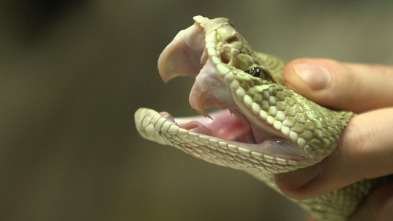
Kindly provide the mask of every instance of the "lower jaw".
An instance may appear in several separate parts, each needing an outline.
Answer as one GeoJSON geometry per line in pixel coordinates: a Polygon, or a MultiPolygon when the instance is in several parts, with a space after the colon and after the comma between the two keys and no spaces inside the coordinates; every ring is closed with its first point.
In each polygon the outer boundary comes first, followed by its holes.
{"type": "MultiPolygon", "coordinates": [[[[166,112],[160,112],[163,117],[182,128],[192,132],[226,140],[229,143],[247,148],[251,151],[255,151],[273,156],[278,156],[282,158],[300,160],[306,159],[302,152],[295,143],[282,138],[272,137],[265,134],[261,136],[266,137],[262,140],[256,139],[253,130],[252,125],[239,119],[235,114],[231,114],[228,110],[220,110],[209,114],[210,118],[199,116],[176,118],[166,112]]],[[[261,134],[261,131],[257,132],[261,134]]]]}

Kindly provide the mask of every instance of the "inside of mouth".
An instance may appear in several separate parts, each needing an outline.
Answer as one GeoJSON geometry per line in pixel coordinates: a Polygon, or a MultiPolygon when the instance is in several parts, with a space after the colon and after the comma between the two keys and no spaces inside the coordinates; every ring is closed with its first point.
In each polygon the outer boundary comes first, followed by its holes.
{"type": "Polygon", "coordinates": [[[235,115],[226,110],[219,110],[209,114],[210,118],[202,116],[183,117],[175,118],[166,112],[161,112],[161,115],[165,117],[169,121],[178,126],[191,132],[225,140],[228,143],[244,147],[250,150],[273,156],[277,156],[282,158],[298,160],[304,160],[304,154],[298,149],[294,143],[282,138],[272,137],[267,138],[261,141],[256,141],[255,134],[252,124],[250,124],[241,120],[235,115]]]}
{"type": "Polygon", "coordinates": [[[253,135],[251,126],[248,124],[238,119],[236,115],[232,114],[228,111],[224,110],[219,110],[209,114],[210,118],[199,116],[188,118],[176,118],[176,122],[178,126],[189,131],[210,136],[215,137],[221,138],[227,140],[240,142],[245,143],[256,143],[255,139],[253,135]]]}

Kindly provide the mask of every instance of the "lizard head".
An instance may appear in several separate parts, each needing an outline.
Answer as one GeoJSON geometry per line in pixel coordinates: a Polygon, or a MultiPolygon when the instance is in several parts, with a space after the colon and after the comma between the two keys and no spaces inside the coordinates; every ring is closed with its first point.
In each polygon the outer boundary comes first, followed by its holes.
{"type": "Polygon", "coordinates": [[[159,72],[165,83],[176,76],[192,76],[196,78],[195,83],[191,91],[190,98],[190,105],[202,115],[207,116],[203,109],[212,106],[216,106],[222,109],[227,108],[232,111],[235,105],[231,95],[241,88],[250,88],[259,85],[266,85],[272,83],[284,84],[281,75],[284,65],[281,60],[272,56],[255,52],[243,37],[238,33],[229,19],[223,18],[218,18],[210,20],[200,16],[196,16],[194,25],[180,32],[175,38],[166,48],[161,55],[158,61],[159,72]]]}
{"type": "MultiPolygon", "coordinates": [[[[203,116],[184,118],[174,118],[166,112],[161,114],[165,119],[185,131],[186,138],[173,138],[160,130],[156,125],[151,133],[164,143],[170,144],[205,160],[210,162],[235,168],[251,167],[246,163],[232,162],[227,164],[217,159],[212,153],[215,148],[221,145],[226,151],[232,144],[241,154],[261,160],[265,171],[269,171],[275,173],[284,172],[311,165],[320,161],[335,148],[342,130],[346,122],[341,124],[331,121],[329,115],[331,111],[316,104],[295,93],[283,85],[282,72],[285,63],[275,56],[255,52],[247,42],[236,30],[231,22],[225,18],[208,19],[200,16],[196,16],[194,25],[178,33],[174,39],[165,49],[160,56],[158,62],[158,68],[162,79],[166,82],[178,76],[191,76],[195,78],[195,82],[191,90],[189,100],[191,107],[203,116]],[[195,141],[190,141],[190,137],[203,135],[207,140],[218,139],[216,147],[212,145],[204,145],[195,141]],[[205,154],[200,154],[192,150],[194,146],[198,148],[206,147],[205,154]],[[213,106],[222,110],[212,113],[206,113],[205,109],[213,106]]],[[[339,116],[337,122],[342,120],[339,116]]]]}

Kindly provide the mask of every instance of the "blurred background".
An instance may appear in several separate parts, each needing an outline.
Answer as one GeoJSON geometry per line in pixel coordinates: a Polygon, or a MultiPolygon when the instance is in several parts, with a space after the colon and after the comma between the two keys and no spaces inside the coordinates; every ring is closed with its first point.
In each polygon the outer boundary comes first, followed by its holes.
{"type": "Polygon", "coordinates": [[[20,0],[10,1],[0,0],[0,220],[199,220],[304,220],[304,214],[297,206],[245,173],[208,164],[173,148],[146,141],[139,137],[134,126],[133,115],[137,108],[143,106],[171,112],[176,116],[196,114],[188,105],[188,95],[193,79],[176,79],[165,85],[161,82],[157,70],[156,61],[161,51],[179,31],[193,24],[192,16],[199,14],[210,17],[227,17],[232,19],[238,29],[256,49],[279,56],[287,61],[300,57],[323,57],[352,62],[392,64],[393,54],[393,1],[332,1],[320,2],[308,0],[291,1],[273,0],[249,1],[190,0],[186,1],[88,0],[20,0]]]}

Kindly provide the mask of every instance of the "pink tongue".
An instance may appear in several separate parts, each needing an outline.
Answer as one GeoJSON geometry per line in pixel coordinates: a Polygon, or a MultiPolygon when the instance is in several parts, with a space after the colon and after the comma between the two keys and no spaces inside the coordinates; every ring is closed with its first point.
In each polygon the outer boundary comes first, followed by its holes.
{"type": "Polygon", "coordinates": [[[197,121],[192,121],[178,126],[189,131],[193,132],[210,136],[217,137],[218,137],[213,131],[199,122],[197,121]]]}
{"type": "Polygon", "coordinates": [[[186,129],[190,131],[210,136],[222,138],[228,140],[232,140],[250,142],[252,139],[252,134],[250,126],[243,122],[239,120],[236,116],[232,114],[227,111],[217,111],[210,114],[211,118],[202,117],[180,118],[176,118],[175,120],[179,127],[186,129]]]}

